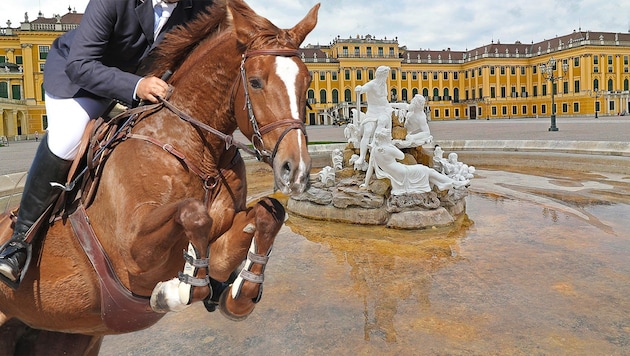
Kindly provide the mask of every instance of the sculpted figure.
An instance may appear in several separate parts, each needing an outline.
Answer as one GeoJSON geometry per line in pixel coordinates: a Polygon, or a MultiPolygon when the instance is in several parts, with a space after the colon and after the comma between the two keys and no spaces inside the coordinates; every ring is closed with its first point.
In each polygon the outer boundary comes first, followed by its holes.
{"type": "Polygon", "coordinates": [[[347,142],[353,144],[354,147],[359,147],[361,138],[361,120],[364,115],[362,112],[359,116],[358,109],[351,109],[352,117],[352,123],[349,123],[344,130],[344,135],[347,140],[347,142]]]}
{"type": "Polygon", "coordinates": [[[458,161],[458,157],[457,153],[453,152],[448,155],[448,160],[441,159],[446,162],[442,162],[443,173],[455,180],[462,181],[469,180],[474,177],[475,167],[473,166],[468,166],[468,165],[458,161]]]}
{"type": "Polygon", "coordinates": [[[328,187],[332,186],[334,185],[335,177],[335,172],[334,168],[329,166],[325,166],[318,174],[318,177],[323,184],[328,187]]]}
{"type": "Polygon", "coordinates": [[[391,118],[392,108],[388,101],[387,76],[391,68],[384,66],[377,67],[377,70],[374,79],[362,86],[356,86],[355,91],[359,94],[366,93],[368,106],[365,116],[361,123],[361,130],[360,153],[359,157],[355,163],[355,168],[362,165],[365,161],[369,144],[372,140],[374,133],[377,127],[386,129],[391,136],[391,118]]]}
{"type": "Polygon", "coordinates": [[[439,190],[447,190],[451,188],[464,186],[470,182],[466,181],[457,181],[428,167],[421,164],[410,165],[406,165],[397,161],[404,158],[404,153],[391,143],[391,137],[386,130],[378,129],[375,135],[375,142],[371,152],[370,165],[366,173],[366,180],[362,187],[367,186],[371,177],[373,168],[377,178],[386,178],[390,179],[392,188],[391,195],[400,195],[408,193],[425,193],[430,191],[434,185],[439,190]]]}
{"type": "Polygon", "coordinates": [[[334,149],[331,154],[332,161],[333,165],[334,170],[341,170],[343,167],[343,152],[339,149],[334,149]]]}
{"type": "Polygon", "coordinates": [[[424,141],[423,144],[432,140],[429,127],[427,123],[427,117],[424,109],[425,107],[425,99],[423,95],[416,94],[410,103],[405,122],[405,126],[407,129],[407,133],[406,140],[415,142],[424,141]]]}

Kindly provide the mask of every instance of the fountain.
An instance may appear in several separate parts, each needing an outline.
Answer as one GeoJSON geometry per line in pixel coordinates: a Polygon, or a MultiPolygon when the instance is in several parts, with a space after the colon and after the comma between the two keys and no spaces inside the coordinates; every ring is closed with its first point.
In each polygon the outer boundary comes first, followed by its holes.
{"type": "Polygon", "coordinates": [[[474,176],[475,168],[458,161],[457,154],[452,151],[446,160],[440,147],[426,148],[433,141],[427,121],[424,96],[416,95],[409,104],[388,102],[387,76],[390,67],[382,66],[377,69],[375,78],[364,85],[356,87],[357,99],[357,109],[353,109],[353,122],[346,127],[345,133],[348,143],[344,150],[334,149],[331,156],[332,166],[325,166],[317,175],[310,190],[299,196],[290,198],[287,205],[289,211],[308,218],[369,225],[384,225],[391,228],[408,229],[419,229],[452,225],[460,221],[465,212],[465,199],[470,181],[474,176]],[[364,92],[367,96],[367,110],[365,114],[360,111],[361,96],[364,92]]]}

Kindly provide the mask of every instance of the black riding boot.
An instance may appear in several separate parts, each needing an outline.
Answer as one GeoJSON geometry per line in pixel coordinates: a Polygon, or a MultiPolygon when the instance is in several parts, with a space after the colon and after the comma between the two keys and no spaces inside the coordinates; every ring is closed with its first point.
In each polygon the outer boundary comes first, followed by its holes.
{"type": "Polygon", "coordinates": [[[22,279],[26,264],[30,259],[31,248],[30,243],[26,241],[27,233],[33,225],[60,194],[61,190],[52,186],[51,182],[65,184],[72,161],[63,160],[50,152],[47,141],[47,135],[43,135],[28,174],[22,196],[17,218],[11,239],[0,248],[0,279],[16,289],[22,279]]]}

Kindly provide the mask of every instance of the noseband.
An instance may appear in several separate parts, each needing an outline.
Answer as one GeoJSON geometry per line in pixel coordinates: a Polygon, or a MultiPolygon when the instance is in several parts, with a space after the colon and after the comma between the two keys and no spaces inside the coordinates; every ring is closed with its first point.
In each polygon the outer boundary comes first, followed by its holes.
{"type": "Polygon", "coordinates": [[[285,119],[273,122],[264,126],[259,126],[254,114],[252,105],[248,89],[245,67],[245,63],[247,59],[256,56],[265,55],[289,57],[299,56],[298,50],[282,49],[263,49],[249,52],[243,54],[240,67],[240,79],[243,84],[245,99],[245,108],[247,109],[249,121],[254,132],[250,140],[252,143],[258,159],[271,165],[277,153],[279,145],[285,136],[293,129],[300,129],[303,133],[308,141],[304,123],[294,119],[285,119]],[[276,142],[274,149],[270,152],[264,147],[263,136],[264,135],[278,128],[285,128],[276,142]]]}

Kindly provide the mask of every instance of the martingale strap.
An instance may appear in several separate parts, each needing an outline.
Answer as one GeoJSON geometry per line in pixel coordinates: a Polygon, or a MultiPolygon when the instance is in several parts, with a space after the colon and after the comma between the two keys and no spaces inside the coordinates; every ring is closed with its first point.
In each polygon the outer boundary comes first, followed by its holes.
{"type": "Polygon", "coordinates": [[[165,314],[155,312],[151,309],[149,297],[140,297],[133,294],[121,283],[115,272],[111,261],[104,250],[91,226],[83,205],[79,205],[76,211],[68,216],[76,236],[95,270],[101,287],[101,318],[106,326],[111,330],[117,332],[130,332],[146,328],[154,324],[162,318],[165,314]]]}

